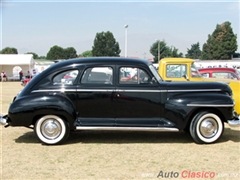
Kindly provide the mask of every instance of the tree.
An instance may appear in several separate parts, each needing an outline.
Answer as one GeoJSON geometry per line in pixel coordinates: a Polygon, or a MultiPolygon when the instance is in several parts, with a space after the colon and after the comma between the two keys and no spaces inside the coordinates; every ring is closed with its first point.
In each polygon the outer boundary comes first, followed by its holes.
{"type": "Polygon", "coordinates": [[[39,56],[38,59],[46,59],[46,57],[44,56],[39,56]]]}
{"type": "Polygon", "coordinates": [[[201,54],[200,45],[198,41],[196,44],[192,44],[191,47],[191,49],[187,49],[187,55],[186,53],[185,57],[193,59],[201,59],[201,54]]]}
{"type": "Polygon", "coordinates": [[[32,52],[28,52],[25,54],[32,54],[33,55],[33,59],[39,59],[38,55],[36,53],[32,52]]]}
{"type": "Polygon", "coordinates": [[[165,41],[161,41],[157,40],[159,41],[154,42],[150,48],[150,52],[154,57],[154,62],[156,63],[163,58],[168,57],[182,57],[183,55],[182,53],[178,53],[178,49],[174,47],[168,47],[165,41]],[[159,60],[158,58],[159,55],[159,60]]]}
{"type": "Polygon", "coordinates": [[[51,60],[65,59],[64,50],[62,47],[56,45],[52,47],[47,54],[47,55],[46,59],[51,60]]]}
{"type": "Polygon", "coordinates": [[[230,59],[233,57],[232,56],[237,49],[238,48],[237,41],[237,35],[233,33],[233,31],[231,27],[231,23],[227,21],[227,22],[222,23],[221,25],[217,24],[216,28],[211,35],[208,35],[208,37],[207,42],[203,44],[202,60],[203,59],[207,59],[214,60],[212,59],[219,60],[230,59]]]}
{"type": "Polygon", "coordinates": [[[0,50],[0,54],[18,54],[18,52],[16,48],[7,47],[3,49],[2,50],[1,52],[0,50]]]}
{"type": "Polygon", "coordinates": [[[86,57],[92,57],[93,55],[92,56],[92,51],[90,50],[86,50],[88,51],[84,51],[81,55],[81,56],[86,57]]]}
{"type": "Polygon", "coordinates": [[[73,47],[69,47],[65,49],[64,50],[64,55],[65,57],[63,58],[67,59],[76,58],[77,57],[77,53],[75,49],[73,47]]]}
{"type": "Polygon", "coordinates": [[[117,42],[116,41],[112,33],[108,31],[106,32],[97,33],[95,38],[94,41],[94,45],[92,47],[92,55],[95,56],[115,56],[119,57],[121,51],[119,47],[119,43],[117,42]]]}

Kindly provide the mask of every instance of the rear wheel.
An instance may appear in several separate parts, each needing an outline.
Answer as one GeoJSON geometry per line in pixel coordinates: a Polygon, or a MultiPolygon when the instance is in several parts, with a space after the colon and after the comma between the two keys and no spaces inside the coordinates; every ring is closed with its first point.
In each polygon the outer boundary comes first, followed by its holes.
{"type": "Polygon", "coordinates": [[[55,144],[59,144],[63,142],[68,138],[69,134],[69,127],[68,123],[61,118],[57,116],[53,115],[46,115],[39,119],[35,124],[35,125],[34,129],[35,133],[39,139],[39,140],[45,144],[53,145],[55,144]]]}
{"type": "Polygon", "coordinates": [[[216,142],[221,136],[224,130],[224,124],[221,119],[218,115],[212,112],[207,111],[203,111],[196,114],[196,115],[193,119],[190,125],[190,133],[195,142],[201,144],[205,143],[208,144],[216,142]]]}

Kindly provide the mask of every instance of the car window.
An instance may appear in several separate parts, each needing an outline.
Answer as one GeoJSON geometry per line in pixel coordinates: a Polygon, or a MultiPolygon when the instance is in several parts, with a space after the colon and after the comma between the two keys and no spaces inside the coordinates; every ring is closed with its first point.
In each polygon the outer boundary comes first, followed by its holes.
{"type": "Polygon", "coordinates": [[[113,69],[110,67],[90,67],[92,68],[87,68],[84,72],[81,81],[82,84],[113,84],[113,79],[112,77],[113,73],[113,69]]]}
{"type": "Polygon", "coordinates": [[[187,70],[187,66],[183,64],[170,64],[165,68],[167,68],[166,75],[167,78],[182,78],[185,74],[186,76],[187,70]]]}
{"type": "Polygon", "coordinates": [[[194,63],[191,65],[191,77],[195,78],[193,77],[197,78],[195,77],[201,77],[201,75],[198,70],[194,63]]]}
{"type": "Polygon", "coordinates": [[[128,67],[122,67],[120,68],[119,69],[119,83],[122,84],[145,84],[150,82],[150,77],[146,71],[142,69],[138,68],[128,67]]]}
{"type": "Polygon", "coordinates": [[[205,78],[209,78],[210,77],[209,73],[201,73],[201,75],[205,78]]]}
{"type": "Polygon", "coordinates": [[[53,84],[55,85],[59,84],[72,85],[76,78],[78,74],[78,70],[67,70],[69,71],[65,71],[60,73],[53,77],[53,84]]]}
{"type": "Polygon", "coordinates": [[[212,75],[213,77],[218,78],[222,78],[231,79],[231,74],[227,72],[213,72],[212,75]]]}

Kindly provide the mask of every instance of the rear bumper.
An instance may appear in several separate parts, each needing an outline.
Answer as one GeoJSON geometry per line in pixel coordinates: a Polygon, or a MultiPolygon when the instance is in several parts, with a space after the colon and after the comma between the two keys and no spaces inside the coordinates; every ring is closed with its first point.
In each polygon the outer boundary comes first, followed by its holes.
{"type": "Polygon", "coordinates": [[[2,116],[1,114],[0,116],[0,125],[4,125],[2,126],[8,127],[9,126],[8,121],[8,115],[2,116]]]}

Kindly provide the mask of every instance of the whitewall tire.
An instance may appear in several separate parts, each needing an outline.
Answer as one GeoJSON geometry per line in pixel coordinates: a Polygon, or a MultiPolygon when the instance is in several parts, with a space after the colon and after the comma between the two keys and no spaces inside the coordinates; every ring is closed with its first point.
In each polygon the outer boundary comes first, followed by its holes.
{"type": "Polygon", "coordinates": [[[69,127],[68,123],[61,118],[55,115],[48,115],[41,117],[35,124],[35,125],[34,129],[35,133],[39,139],[39,140],[45,144],[53,145],[55,144],[59,144],[63,142],[68,138],[69,134],[69,127]]]}

